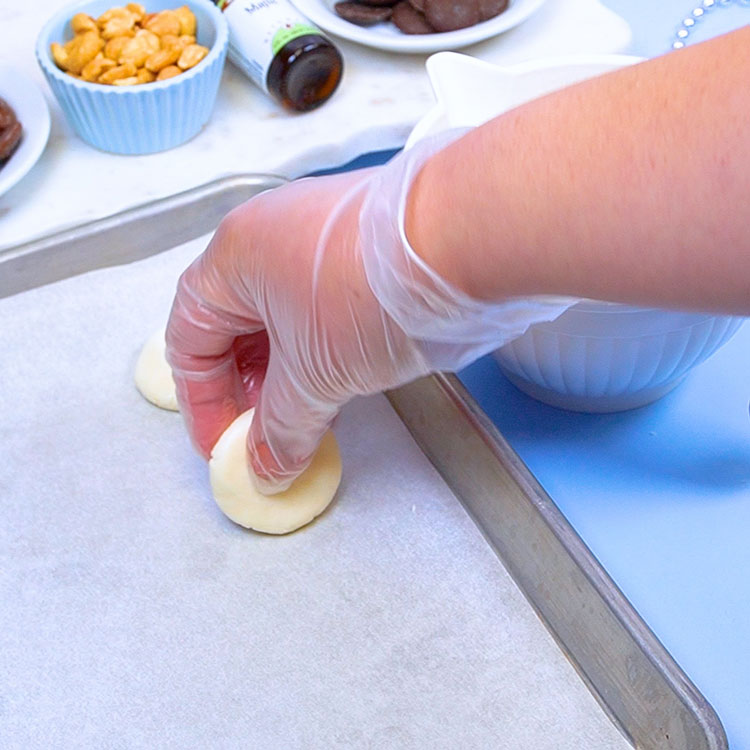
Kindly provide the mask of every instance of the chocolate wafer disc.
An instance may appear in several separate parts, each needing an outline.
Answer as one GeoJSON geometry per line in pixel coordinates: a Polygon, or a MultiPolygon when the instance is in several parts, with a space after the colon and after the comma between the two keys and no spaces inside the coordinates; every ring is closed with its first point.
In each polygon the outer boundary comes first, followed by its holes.
{"type": "Polygon", "coordinates": [[[435,32],[435,29],[429,24],[424,15],[414,8],[407,0],[403,0],[394,7],[391,19],[398,29],[407,34],[430,34],[435,32]]]}
{"type": "Polygon", "coordinates": [[[480,22],[479,0],[424,0],[424,14],[429,24],[437,31],[442,32],[456,30],[472,26],[480,22]]]}
{"type": "Polygon", "coordinates": [[[339,16],[352,23],[363,26],[369,26],[390,19],[392,14],[392,7],[369,5],[365,5],[358,2],[347,1],[337,2],[334,6],[335,11],[339,16]]]}
{"type": "Polygon", "coordinates": [[[16,120],[14,123],[0,132],[0,162],[9,158],[21,141],[22,133],[22,128],[21,123],[16,120]]]}
{"type": "Polygon", "coordinates": [[[484,21],[495,17],[506,10],[509,4],[509,0],[479,0],[479,7],[480,21],[484,21]]]}
{"type": "Polygon", "coordinates": [[[366,6],[383,7],[385,6],[390,7],[394,6],[400,0],[353,0],[366,6]]]}
{"type": "Polygon", "coordinates": [[[0,98],[0,130],[10,127],[16,120],[16,116],[13,110],[10,106],[4,99],[0,98]]]}
{"type": "Polygon", "coordinates": [[[0,97],[0,162],[3,162],[9,158],[21,141],[23,130],[21,123],[17,120],[15,112],[9,104],[0,97]]]}

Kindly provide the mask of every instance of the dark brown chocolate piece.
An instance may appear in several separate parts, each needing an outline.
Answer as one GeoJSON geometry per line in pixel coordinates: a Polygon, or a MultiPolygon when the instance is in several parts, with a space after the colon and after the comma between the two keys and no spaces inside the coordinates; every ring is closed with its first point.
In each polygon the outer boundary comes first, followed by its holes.
{"type": "Polygon", "coordinates": [[[436,31],[441,32],[451,31],[469,27],[475,25],[480,21],[479,0],[424,0],[425,9],[424,13],[428,22],[436,31]]]}
{"type": "Polygon", "coordinates": [[[366,6],[382,7],[385,6],[391,7],[395,5],[400,0],[353,0],[353,1],[366,6]]]}
{"type": "Polygon", "coordinates": [[[399,30],[407,34],[427,34],[451,31],[469,27],[494,17],[505,11],[509,4],[509,0],[344,0],[334,5],[336,13],[347,21],[363,26],[368,26],[390,19],[399,30]]]}
{"type": "Polygon", "coordinates": [[[9,158],[20,142],[22,135],[22,126],[18,121],[14,111],[6,101],[0,98],[0,164],[9,158]]]}
{"type": "Polygon", "coordinates": [[[490,20],[488,19],[495,17],[506,10],[509,4],[509,0],[479,0],[479,7],[480,21],[490,20]]]}
{"type": "Polygon", "coordinates": [[[21,124],[17,120],[8,127],[0,131],[0,162],[9,158],[21,140],[22,130],[21,124]]]}
{"type": "Polygon", "coordinates": [[[17,119],[13,110],[4,99],[0,98],[0,131],[10,126],[17,119]]]}
{"type": "Polygon", "coordinates": [[[341,2],[337,2],[334,6],[336,13],[341,17],[350,22],[363,26],[369,26],[387,20],[391,17],[392,11],[391,7],[378,7],[370,5],[365,5],[358,2],[347,1],[341,2]]]}
{"type": "Polygon", "coordinates": [[[406,0],[401,1],[393,9],[392,21],[398,29],[407,34],[427,34],[434,33],[435,29],[429,24],[424,15],[417,10],[406,0]]]}

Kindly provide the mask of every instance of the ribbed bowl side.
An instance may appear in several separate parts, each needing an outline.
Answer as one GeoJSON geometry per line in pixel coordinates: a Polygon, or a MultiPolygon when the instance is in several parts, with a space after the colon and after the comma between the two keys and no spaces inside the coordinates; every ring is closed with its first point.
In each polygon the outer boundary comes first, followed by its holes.
{"type": "Polygon", "coordinates": [[[165,150],[185,142],[197,134],[209,119],[217,96],[225,52],[199,72],[176,85],[162,88],[149,88],[148,83],[133,91],[104,87],[94,89],[66,85],[48,74],[47,80],[71,125],[79,136],[90,145],[105,151],[120,154],[146,154],[165,150]]]}
{"type": "Polygon", "coordinates": [[[634,394],[664,387],[679,379],[723,345],[738,329],[743,322],[739,317],[704,317],[696,324],[663,334],[617,338],[573,336],[533,327],[522,336],[498,350],[494,355],[503,370],[516,379],[553,392],[561,397],[570,396],[580,408],[580,399],[591,399],[593,404],[599,399],[626,398],[629,402],[634,394]]]}

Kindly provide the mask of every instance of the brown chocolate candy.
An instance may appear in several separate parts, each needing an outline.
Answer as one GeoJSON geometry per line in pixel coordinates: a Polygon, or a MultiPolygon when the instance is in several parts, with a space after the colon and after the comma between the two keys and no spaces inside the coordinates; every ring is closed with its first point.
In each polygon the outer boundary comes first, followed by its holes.
{"type": "Polygon", "coordinates": [[[367,5],[346,0],[342,2],[335,3],[334,8],[338,15],[348,21],[363,26],[369,26],[387,20],[391,17],[392,11],[390,7],[367,5]]]}
{"type": "Polygon", "coordinates": [[[400,0],[352,0],[360,4],[367,6],[372,6],[379,7],[386,6],[391,7],[395,5],[400,0]]]}
{"type": "Polygon", "coordinates": [[[495,17],[506,10],[509,4],[509,0],[479,0],[479,7],[480,21],[490,20],[488,19],[495,17]]]}
{"type": "Polygon", "coordinates": [[[17,120],[8,127],[0,131],[0,162],[9,158],[21,140],[22,130],[21,124],[17,120]]]}
{"type": "Polygon", "coordinates": [[[441,32],[451,31],[469,27],[475,25],[480,21],[479,0],[424,0],[425,9],[424,13],[428,22],[436,31],[441,32]]]}
{"type": "Polygon", "coordinates": [[[403,0],[393,8],[393,12],[391,20],[398,29],[407,34],[427,34],[434,33],[435,29],[430,25],[424,15],[413,7],[408,0],[403,0]]]}
{"type": "Polygon", "coordinates": [[[359,25],[368,26],[390,19],[399,30],[407,34],[426,34],[451,31],[469,27],[494,17],[505,11],[509,4],[509,0],[344,0],[333,5],[337,14],[346,20],[359,25]]]}
{"type": "Polygon", "coordinates": [[[16,121],[16,117],[15,113],[8,103],[4,99],[0,98],[0,131],[8,127],[16,121]]]}

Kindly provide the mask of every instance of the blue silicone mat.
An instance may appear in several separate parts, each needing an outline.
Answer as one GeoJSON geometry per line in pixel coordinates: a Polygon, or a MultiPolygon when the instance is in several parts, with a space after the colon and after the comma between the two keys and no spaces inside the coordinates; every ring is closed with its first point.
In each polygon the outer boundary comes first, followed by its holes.
{"type": "Polygon", "coordinates": [[[619,414],[603,415],[576,414],[546,406],[522,394],[504,378],[492,358],[483,358],[461,374],[462,381],[504,435],[649,626],[716,709],[727,732],[732,750],[750,749],[750,418],[748,414],[750,358],[750,326],[745,325],[723,349],[693,371],[676,390],[651,406],[619,414]]]}

